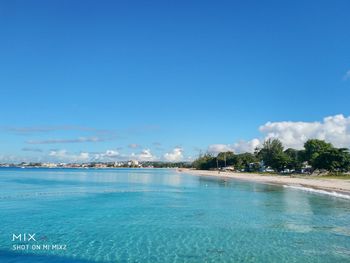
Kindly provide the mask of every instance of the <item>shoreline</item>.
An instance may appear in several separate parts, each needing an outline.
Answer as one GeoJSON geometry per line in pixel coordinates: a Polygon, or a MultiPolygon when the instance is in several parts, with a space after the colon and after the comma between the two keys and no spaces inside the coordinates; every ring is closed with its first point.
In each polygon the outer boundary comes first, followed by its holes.
{"type": "Polygon", "coordinates": [[[222,172],[206,170],[197,170],[182,168],[176,170],[179,172],[197,176],[207,176],[220,178],[224,179],[227,178],[260,183],[267,184],[279,185],[283,186],[297,189],[304,190],[310,189],[316,192],[318,191],[325,194],[332,194],[336,193],[341,197],[348,199],[350,199],[350,180],[339,179],[319,178],[302,178],[286,176],[276,175],[265,175],[254,173],[226,172],[222,172]]]}

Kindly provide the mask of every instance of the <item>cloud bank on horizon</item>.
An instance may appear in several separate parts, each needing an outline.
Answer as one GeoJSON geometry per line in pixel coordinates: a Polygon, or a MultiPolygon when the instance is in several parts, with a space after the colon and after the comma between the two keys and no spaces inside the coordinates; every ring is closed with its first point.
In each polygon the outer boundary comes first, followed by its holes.
{"type": "MultiPolygon", "coordinates": [[[[286,148],[292,148],[299,149],[303,148],[303,144],[309,139],[319,139],[331,142],[334,146],[339,147],[350,148],[350,116],[347,117],[341,114],[326,117],[321,121],[308,122],[296,121],[267,122],[258,128],[260,135],[250,140],[240,140],[231,144],[212,144],[207,147],[207,151],[214,154],[225,151],[232,151],[236,153],[252,152],[268,138],[276,138],[280,140],[286,148]]],[[[100,151],[88,151],[93,148],[88,147],[81,151],[72,151],[64,147],[56,149],[44,150],[40,148],[26,147],[21,148],[23,152],[36,153],[35,160],[40,161],[70,162],[109,161],[124,161],[128,160],[149,161],[166,161],[171,162],[188,161],[192,161],[193,152],[190,151],[190,146],[176,146],[169,149],[159,149],[161,144],[157,142],[148,147],[143,147],[139,144],[129,142],[128,147],[131,152],[121,147],[113,147],[100,151]]],[[[26,159],[13,155],[0,155],[0,161],[5,162],[34,161],[34,159],[26,159]]],[[[73,143],[72,140],[62,140],[54,139],[52,140],[45,140],[31,144],[60,144],[68,146],[66,143],[73,143]]],[[[94,142],[99,144],[108,140],[97,140],[92,137],[79,137],[80,139],[73,142],[87,143],[94,142]]],[[[33,128],[29,131],[33,132],[33,128]]]]}
{"type": "Polygon", "coordinates": [[[290,121],[274,122],[268,122],[258,128],[262,136],[259,138],[254,138],[251,140],[246,141],[242,140],[232,144],[213,144],[208,146],[208,152],[215,154],[224,151],[232,151],[237,153],[248,152],[253,152],[255,148],[262,144],[264,140],[271,138],[275,138],[280,140],[286,148],[302,149],[305,142],[309,139],[318,139],[325,140],[332,143],[334,146],[339,147],[350,148],[350,116],[348,117],[341,114],[337,115],[326,117],[321,121],[309,122],[294,122],[290,121]]]}
{"type": "Polygon", "coordinates": [[[172,151],[164,154],[164,159],[167,161],[171,162],[175,162],[182,161],[184,157],[183,154],[183,149],[180,147],[175,147],[172,151]]]}
{"type": "Polygon", "coordinates": [[[170,151],[165,153],[161,158],[157,156],[152,153],[151,149],[144,149],[139,152],[135,153],[134,152],[129,155],[122,154],[116,150],[107,150],[104,152],[95,153],[97,152],[88,153],[90,152],[71,153],[65,149],[61,150],[51,150],[48,155],[54,160],[62,161],[63,162],[68,161],[73,162],[104,161],[116,161],[118,160],[123,161],[133,159],[131,160],[144,161],[155,161],[162,160],[170,162],[179,162],[184,160],[183,149],[180,147],[176,147],[170,151]]]}
{"type": "MultiPolygon", "coordinates": [[[[326,117],[322,121],[308,122],[296,122],[290,121],[272,122],[268,122],[260,126],[259,130],[261,137],[248,140],[241,140],[231,144],[213,144],[208,146],[208,152],[215,154],[226,151],[232,151],[236,153],[252,152],[267,139],[274,138],[281,140],[286,149],[289,148],[302,149],[305,142],[309,139],[320,139],[331,143],[337,147],[341,147],[350,148],[350,116],[346,117],[342,114],[326,117]]],[[[183,148],[178,146],[160,156],[156,156],[150,148],[143,149],[138,152],[134,152],[129,155],[124,155],[115,150],[108,150],[102,153],[95,153],[81,152],[77,154],[68,153],[66,150],[51,151],[49,156],[64,161],[102,161],[125,160],[132,159],[140,161],[155,161],[160,160],[162,161],[177,162],[191,159],[187,157],[183,148]]],[[[134,149],[139,147],[139,145],[133,144],[129,146],[134,149]]]]}

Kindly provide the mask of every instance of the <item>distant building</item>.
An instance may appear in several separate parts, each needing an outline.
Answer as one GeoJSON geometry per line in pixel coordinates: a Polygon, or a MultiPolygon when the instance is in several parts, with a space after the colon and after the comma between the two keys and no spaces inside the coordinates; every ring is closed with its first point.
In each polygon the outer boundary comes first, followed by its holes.
{"type": "Polygon", "coordinates": [[[130,167],[140,167],[141,165],[140,166],[139,161],[135,160],[131,160],[129,161],[128,161],[127,165],[130,167]]]}
{"type": "Polygon", "coordinates": [[[97,168],[107,168],[107,164],[103,163],[96,163],[94,167],[97,168]]]}
{"type": "Polygon", "coordinates": [[[42,166],[45,167],[50,168],[54,168],[58,166],[56,163],[42,163],[42,166]]]}
{"type": "Polygon", "coordinates": [[[122,167],[123,165],[123,163],[121,162],[114,162],[114,167],[122,167]]]}

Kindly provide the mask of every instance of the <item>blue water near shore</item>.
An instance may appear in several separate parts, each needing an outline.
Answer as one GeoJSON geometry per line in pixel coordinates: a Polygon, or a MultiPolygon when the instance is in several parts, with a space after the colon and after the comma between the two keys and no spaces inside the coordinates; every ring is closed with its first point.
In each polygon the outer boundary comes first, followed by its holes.
{"type": "Polygon", "coordinates": [[[207,177],[192,176],[165,169],[117,169],[113,170],[53,169],[27,169],[1,168],[0,176],[0,262],[153,262],[302,262],[350,262],[350,200],[312,193],[276,186],[233,180],[226,181],[207,177]],[[35,233],[36,241],[12,241],[12,233],[35,233]],[[66,245],[66,250],[53,249],[47,250],[32,250],[43,245],[58,245],[66,245]],[[23,251],[15,250],[13,245],[29,245],[29,249],[23,251]]]}

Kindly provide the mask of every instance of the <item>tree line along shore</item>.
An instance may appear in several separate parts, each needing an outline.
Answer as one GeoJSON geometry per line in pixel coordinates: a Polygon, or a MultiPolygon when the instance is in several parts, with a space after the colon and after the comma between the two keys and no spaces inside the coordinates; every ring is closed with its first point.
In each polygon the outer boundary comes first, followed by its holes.
{"type": "Polygon", "coordinates": [[[299,150],[291,148],[285,149],[281,141],[277,139],[267,139],[261,146],[255,149],[254,153],[246,153],[236,154],[230,151],[220,153],[216,155],[208,153],[199,156],[192,164],[193,168],[200,170],[210,170],[215,169],[230,170],[242,172],[251,172],[290,173],[337,176],[349,176],[350,166],[350,154],[348,148],[339,148],[335,147],[330,143],[323,140],[311,139],[305,142],[303,149],[299,150]]]}

